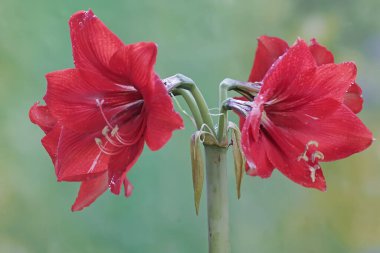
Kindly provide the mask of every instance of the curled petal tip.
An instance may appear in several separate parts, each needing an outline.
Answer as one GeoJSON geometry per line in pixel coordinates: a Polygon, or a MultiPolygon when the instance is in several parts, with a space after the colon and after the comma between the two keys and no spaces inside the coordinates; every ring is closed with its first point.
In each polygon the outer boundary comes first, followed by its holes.
{"type": "Polygon", "coordinates": [[[72,27],[73,27],[79,24],[81,28],[84,24],[84,23],[92,18],[96,18],[96,16],[90,8],[88,11],[82,10],[78,11],[71,16],[69,20],[69,26],[72,27]]]}

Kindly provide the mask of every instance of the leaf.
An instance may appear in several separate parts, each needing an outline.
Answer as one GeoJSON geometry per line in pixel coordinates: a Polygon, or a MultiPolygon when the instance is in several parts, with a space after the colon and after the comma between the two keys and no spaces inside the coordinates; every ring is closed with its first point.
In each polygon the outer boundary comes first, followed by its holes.
{"type": "Polygon", "coordinates": [[[241,193],[241,186],[243,175],[245,160],[245,158],[241,148],[241,133],[239,129],[235,123],[229,122],[228,129],[231,129],[233,152],[234,161],[235,169],[236,187],[237,195],[238,199],[240,199],[241,193]]]}
{"type": "Polygon", "coordinates": [[[191,152],[192,172],[193,182],[194,196],[194,200],[196,212],[197,216],[199,212],[200,201],[203,187],[204,179],[204,164],[202,156],[201,147],[200,142],[201,144],[201,138],[204,133],[205,132],[197,131],[192,135],[191,142],[191,152]]]}

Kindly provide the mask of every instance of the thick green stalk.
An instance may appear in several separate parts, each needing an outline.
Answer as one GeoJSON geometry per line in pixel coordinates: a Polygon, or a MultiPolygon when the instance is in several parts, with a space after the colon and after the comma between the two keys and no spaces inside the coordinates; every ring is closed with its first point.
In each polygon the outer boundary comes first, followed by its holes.
{"type": "Polygon", "coordinates": [[[227,160],[226,162],[226,156],[227,148],[224,148],[216,146],[205,145],[206,169],[207,193],[208,224],[209,231],[208,235],[209,239],[209,253],[230,253],[229,230],[229,221],[228,198],[227,160]]]}

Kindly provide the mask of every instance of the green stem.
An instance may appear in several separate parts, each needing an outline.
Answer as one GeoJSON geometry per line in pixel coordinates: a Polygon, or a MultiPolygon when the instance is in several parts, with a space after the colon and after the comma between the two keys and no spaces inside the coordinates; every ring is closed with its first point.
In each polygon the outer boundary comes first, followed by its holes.
{"type": "Polygon", "coordinates": [[[229,221],[228,198],[227,162],[226,157],[227,148],[223,148],[216,146],[205,145],[206,167],[207,195],[208,222],[209,234],[209,253],[230,253],[229,230],[229,221]]]}
{"type": "Polygon", "coordinates": [[[227,112],[223,106],[224,101],[228,98],[228,91],[234,90],[244,96],[250,100],[252,100],[254,96],[258,94],[261,85],[260,83],[244,82],[228,78],[226,78],[220,83],[219,88],[219,101],[220,113],[218,125],[218,132],[217,136],[219,143],[224,143],[228,141],[226,138],[227,134],[226,130],[228,122],[228,116],[227,112]]]}
{"type": "Polygon", "coordinates": [[[208,127],[208,128],[204,130],[210,130],[212,135],[216,135],[213,122],[209,111],[209,108],[202,94],[198,88],[193,80],[181,74],[177,74],[175,75],[167,78],[163,80],[166,85],[169,92],[173,91],[176,89],[185,89],[191,92],[192,95],[198,107],[203,121],[208,127]]]}
{"type": "Polygon", "coordinates": [[[183,89],[176,89],[173,91],[173,95],[179,95],[183,97],[191,112],[193,116],[196,126],[199,131],[202,126],[203,122],[202,117],[199,111],[198,107],[194,98],[191,93],[187,90],[183,89]]]}
{"type": "Polygon", "coordinates": [[[222,109],[223,102],[227,99],[228,93],[228,86],[224,81],[220,83],[219,90],[219,102],[220,114],[218,124],[218,131],[217,138],[219,142],[219,143],[228,142],[227,138],[226,128],[227,130],[228,116],[227,111],[222,109]]]}

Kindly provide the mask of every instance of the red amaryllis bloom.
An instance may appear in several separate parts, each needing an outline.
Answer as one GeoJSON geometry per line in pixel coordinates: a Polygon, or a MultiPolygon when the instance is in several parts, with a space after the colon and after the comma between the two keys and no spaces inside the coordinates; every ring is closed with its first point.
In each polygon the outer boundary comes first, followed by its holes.
{"type": "Polygon", "coordinates": [[[169,140],[174,130],[183,128],[182,118],[174,111],[172,101],[160,79],[154,71],[157,52],[157,44],[146,42],[126,45],[101,22],[91,11],[79,11],[69,20],[75,68],[62,70],[47,74],[47,92],[44,98],[47,106],[34,105],[30,112],[31,121],[39,125],[47,134],[41,141],[53,160],[58,181],[82,181],[79,194],[71,210],[80,210],[89,205],[108,188],[115,194],[119,194],[123,183],[126,197],[131,194],[132,187],[125,175],[139,158],[145,142],[151,150],[158,150],[169,140]]]}
{"type": "MultiPolygon", "coordinates": [[[[323,190],[327,189],[319,162],[325,162],[340,159],[361,151],[368,147],[372,141],[372,133],[368,129],[345,103],[345,95],[350,86],[355,82],[356,74],[356,67],[354,63],[350,62],[339,64],[319,64],[309,47],[303,40],[298,40],[295,45],[289,48],[269,69],[261,72],[264,76],[259,94],[255,97],[253,102],[243,102],[250,105],[251,109],[246,119],[242,123],[242,147],[249,165],[248,174],[257,175],[264,178],[269,177],[275,167],[293,181],[306,187],[311,187],[323,190]]],[[[261,80],[257,71],[251,75],[251,80],[261,80]]],[[[264,69],[258,60],[257,55],[254,69],[264,69]]],[[[263,65],[267,64],[264,60],[263,65]]]]}
{"type": "MultiPolygon", "coordinates": [[[[250,82],[258,82],[262,80],[267,72],[275,61],[283,55],[289,48],[287,42],[277,37],[261,36],[258,40],[258,48],[257,48],[253,67],[250,74],[249,79],[250,82]]],[[[351,109],[354,113],[358,113],[361,111],[363,102],[362,95],[362,91],[359,85],[355,81],[349,85],[344,97],[343,101],[346,106],[351,109]]],[[[334,57],[332,53],[325,47],[321,45],[313,38],[308,48],[315,60],[317,65],[320,66],[326,64],[334,63],[334,57]]]]}

